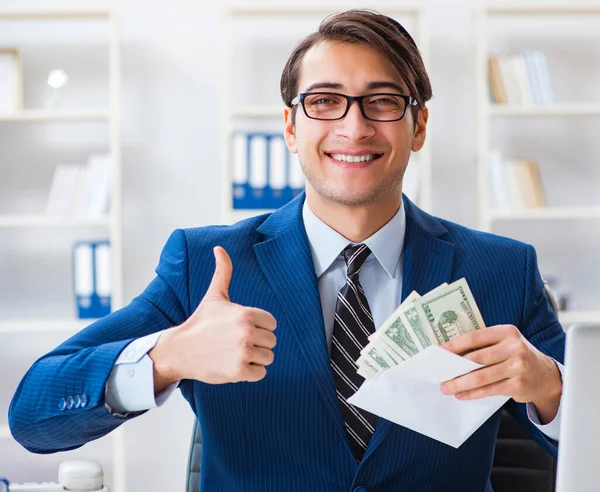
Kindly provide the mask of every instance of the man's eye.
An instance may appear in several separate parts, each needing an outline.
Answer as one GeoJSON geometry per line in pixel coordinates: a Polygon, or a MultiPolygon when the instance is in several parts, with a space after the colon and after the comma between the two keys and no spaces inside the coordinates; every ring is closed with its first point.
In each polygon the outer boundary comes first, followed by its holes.
{"type": "Polygon", "coordinates": [[[321,98],[318,99],[312,102],[312,104],[319,105],[331,105],[337,103],[333,99],[321,98]]]}
{"type": "Polygon", "coordinates": [[[382,97],[372,101],[370,102],[377,104],[397,104],[397,101],[394,99],[390,98],[386,98],[382,97]]]}

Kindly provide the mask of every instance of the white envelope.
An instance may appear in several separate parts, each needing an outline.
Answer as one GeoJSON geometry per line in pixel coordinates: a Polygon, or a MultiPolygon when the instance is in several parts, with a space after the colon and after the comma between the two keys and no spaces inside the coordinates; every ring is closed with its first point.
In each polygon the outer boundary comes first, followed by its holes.
{"type": "Polygon", "coordinates": [[[437,346],[431,346],[410,359],[386,371],[382,371],[362,385],[354,395],[348,399],[349,403],[403,426],[451,446],[457,448],[509,399],[504,396],[494,396],[475,400],[461,401],[452,396],[444,395],[439,388],[441,383],[472,371],[483,366],[447,351],[437,346]]]}

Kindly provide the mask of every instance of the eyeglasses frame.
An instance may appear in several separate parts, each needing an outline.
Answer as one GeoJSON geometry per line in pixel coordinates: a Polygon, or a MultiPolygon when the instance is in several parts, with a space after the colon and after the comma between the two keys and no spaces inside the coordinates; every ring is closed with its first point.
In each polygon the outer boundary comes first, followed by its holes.
{"type": "Polygon", "coordinates": [[[417,106],[418,102],[414,97],[408,95],[393,93],[373,93],[360,96],[350,96],[340,93],[315,91],[313,92],[309,92],[301,93],[291,101],[291,108],[301,103],[301,105],[306,116],[310,119],[322,121],[338,121],[344,118],[347,114],[353,102],[357,102],[362,115],[366,119],[370,121],[381,122],[392,122],[399,121],[405,116],[407,108],[410,106],[417,106]],[[373,96],[390,96],[401,97],[406,103],[402,114],[399,118],[386,120],[382,120],[369,118],[366,114],[362,103],[363,99],[373,96]],[[347,102],[345,111],[339,118],[321,118],[310,116],[306,109],[304,100],[308,96],[317,94],[341,96],[346,99],[347,102]]]}

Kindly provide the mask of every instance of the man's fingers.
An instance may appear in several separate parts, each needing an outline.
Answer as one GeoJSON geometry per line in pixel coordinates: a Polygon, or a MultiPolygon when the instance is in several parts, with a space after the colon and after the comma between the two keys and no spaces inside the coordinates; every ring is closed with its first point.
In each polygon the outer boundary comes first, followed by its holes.
{"type": "Polygon", "coordinates": [[[230,258],[226,251],[222,247],[218,246],[213,249],[216,264],[215,269],[211,283],[206,293],[206,296],[211,297],[220,297],[229,300],[229,289],[232,273],[232,263],[230,258]]]}
{"type": "Polygon", "coordinates": [[[511,388],[509,380],[505,379],[473,390],[455,394],[456,398],[462,400],[471,400],[491,396],[510,396],[511,388]]]}
{"type": "Polygon", "coordinates": [[[251,351],[249,362],[258,365],[267,366],[273,363],[274,358],[274,354],[272,350],[261,347],[254,346],[251,351]]]}
{"type": "Polygon", "coordinates": [[[246,307],[244,313],[250,323],[256,327],[273,331],[276,329],[277,324],[276,320],[272,314],[264,310],[258,308],[246,307]]]}
{"type": "Polygon", "coordinates": [[[503,341],[494,345],[478,349],[463,356],[464,358],[485,366],[501,363],[509,358],[514,354],[510,343],[503,341]]]}
{"type": "Polygon", "coordinates": [[[490,346],[498,343],[509,335],[511,326],[509,325],[498,325],[478,330],[476,330],[460,335],[441,345],[441,347],[451,352],[459,355],[474,349],[490,346]]]}
{"type": "Polygon", "coordinates": [[[479,369],[441,384],[441,389],[444,394],[455,394],[483,387],[511,377],[515,374],[509,360],[501,363],[479,369]]]}
{"type": "Polygon", "coordinates": [[[267,329],[258,328],[253,330],[251,338],[251,344],[257,347],[262,347],[268,349],[273,349],[276,345],[276,337],[273,332],[267,329]]]}
{"type": "Polygon", "coordinates": [[[246,374],[245,380],[249,382],[256,382],[261,380],[265,377],[267,372],[265,367],[262,365],[253,364],[249,364],[247,369],[246,374]]]}

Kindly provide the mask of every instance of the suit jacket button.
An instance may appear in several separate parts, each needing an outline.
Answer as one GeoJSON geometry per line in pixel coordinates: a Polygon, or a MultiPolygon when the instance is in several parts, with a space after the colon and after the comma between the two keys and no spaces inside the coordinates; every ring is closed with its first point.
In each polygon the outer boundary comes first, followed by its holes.
{"type": "Polygon", "coordinates": [[[81,403],[81,399],[80,395],[75,395],[74,400],[74,408],[76,409],[80,407],[81,403]]]}
{"type": "Polygon", "coordinates": [[[65,410],[66,406],[66,400],[63,398],[61,398],[58,405],[60,410],[63,411],[65,410]]]}
{"type": "Polygon", "coordinates": [[[86,394],[82,394],[81,397],[81,407],[84,408],[85,408],[88,402],[88,398],[86,394]]]}
{"type": "Polygon", "coordinates": [[[72,396],[68,396],[66,403],[67,407],[68,410],[72,409],[74,404],[74,401],[72,396]]]}

